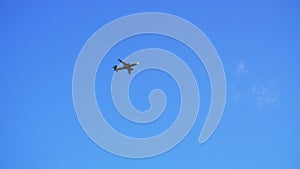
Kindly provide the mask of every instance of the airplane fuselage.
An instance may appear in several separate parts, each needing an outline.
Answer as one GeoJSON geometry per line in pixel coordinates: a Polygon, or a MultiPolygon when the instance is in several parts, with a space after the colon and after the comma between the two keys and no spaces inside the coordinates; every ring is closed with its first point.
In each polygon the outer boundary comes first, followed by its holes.
{"type": "Polygon", "coordinates": [[[127,63],[121,60],[122,59],[117,59],[123,64],[123,66],[119,66],[119,67],[115,65],[114,67],[113,67],[116,72],[119,72],[117,71],[127,69],[128,73],[131,74],[131,72],[133,69],[133,67],[139,64],[139,62],[129,63],[127,63]]]}

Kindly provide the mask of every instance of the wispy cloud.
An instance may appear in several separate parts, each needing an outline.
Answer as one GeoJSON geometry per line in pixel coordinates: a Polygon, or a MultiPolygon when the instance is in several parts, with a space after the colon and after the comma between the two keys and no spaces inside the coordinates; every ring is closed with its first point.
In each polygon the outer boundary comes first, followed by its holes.
{"type": "Polygon", "coordinates": [[[235,71],[236,76],[239,77],[247,72],[245,63],[239,63],[236,68],[235,71]]]}
{"type": "Polygon", "coordinates": [[[235,66],[232,73],[234,79],[232,82],[231,87],[231,91],[232,97],[236,102],[245,101],[246,98],[248,100],[246,101],[251,101],[254,103],[256,103],[259,109],[269,105],[274,105],[278,103],[279,102],[278,87],[278,83],[275,78],[265,77],[259,77],[263,75],[256,75],[258,74],[253,75],[245,62],[240,62],[235,65],[235,66]]]}
{"type": "Polygon", "coordinates": [[[247,69],[246,68],[246,64],[243,62],[239,62],[238,64],[234,66],[233,72],[232,72],[234,79],[231,85],[230,84],[233,95],[234,100],[239,100],[244,98],[245,94],[243,88],[243,82],[242,78],[245,76],[246,76],[247,69]]]}
{"type": "Polygon", "coordinates": [[[278,90],[277,92],[278,82],[274,79],[269,79],[268,81],[262,84],[253,84],[251,87],[251,92],[258,104],[259,108],[261,108],[267,105],[273,105],[278,103],[279,99],[278,90]]]}

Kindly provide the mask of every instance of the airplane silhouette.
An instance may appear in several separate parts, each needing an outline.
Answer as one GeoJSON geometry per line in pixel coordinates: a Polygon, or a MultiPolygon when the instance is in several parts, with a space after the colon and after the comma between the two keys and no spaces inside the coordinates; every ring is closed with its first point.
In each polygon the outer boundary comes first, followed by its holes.
{"type": "Polygon", "coordinates": [[[123,64],[124,65],[119,67],[116,65],[113,66],[114,71],[119,72],[117,71],[127,69],[128,73],[131,74],[131,72],[133,69],[133,67],[139,64],[139,62],[129,63],[127,63],[123,61],[120,59],[117,60],[123,64]]]}

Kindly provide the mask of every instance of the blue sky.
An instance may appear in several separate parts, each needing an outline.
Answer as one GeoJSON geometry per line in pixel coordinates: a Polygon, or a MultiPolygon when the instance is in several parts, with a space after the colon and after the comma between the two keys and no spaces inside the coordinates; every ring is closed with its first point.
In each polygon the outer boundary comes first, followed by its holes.
{"type": "MultiPolygon", "coordinates": [[[[300,145],[299,124],[299,91],[298,68],[300,43],[299,2],[291,0],[285,1],[222,1],[138,1],[55,1],[11,1],[5,0],[0,2],[1,30],[1,81],[0,158],[0,168],[204,168],[299,168],[300,145]],[[197,140],[210,104],[210,86],[207,74],[201,62],[193,57],[181,56],[194,72],[201,92],[201,103],[198,117],[194,126],[187,137],[173,149],[161,155],[145,159],[129,159],[113,155],[103,150],[93,143],[82,129],[77,119],[72,100],[72,78],[74,66],[79,53],[84,44],[94,32],[112,20],[133,13],[150,11],[170,13],[186,19],[201,29],[212,42],[219,54],[225,70],[227,83],[227,102],[222,120],[213,136],[204,144],[198,144],[197,140]]],[[[158,47],[180,53],[189,51],[170,40],[155,36],[142,36],[128,39],[117,46],[106,57],[100,66],[96,81],[96,93],[99,103],[106,102],[101,108],[109,122],[122,133],[141,137],[156,134],[164,130],[177,115],[170,114],[178,108],[178,90],[173,80],[161,72],[149,71],[137,76],[130,89],[133,104],[139,109],[144,110],[150,106],[146,99],[152,88],[162,88],[170,99],[164,116],[155,123],[144,126],[129,123],[109,112],[114,109],[111,98],[100,93],[109,94],[110,90],[102,80],[108,83],[113,73],[111,67],[118,57],[123,57],[138,49],[145,47],[158,47]],[[156,81],[145,82],[145,77],[154,78],[158,77],[156,81]]]]}

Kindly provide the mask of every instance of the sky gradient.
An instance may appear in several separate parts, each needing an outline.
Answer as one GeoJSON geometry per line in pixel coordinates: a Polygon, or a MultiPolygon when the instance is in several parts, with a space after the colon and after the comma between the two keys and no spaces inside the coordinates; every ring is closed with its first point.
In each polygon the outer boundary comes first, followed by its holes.
{"type": "Polygon", "coordinates": [[[0,136],[0,168],[38,168],[187,168],[230,168],[234,169],[273,168],[283,168],[296,169],[300,168],[300,138],[299,131],[300,127],[298,101],[300,100],[298,87],[300,43],[299,2],[293,0],[241,1],[232,0],[223,2],[215,1],[136,1],[50,1],[11,1],[5,0],[0,2],[1,30],[1,68],[0,75],[1,79],[0,136]],[[176,15],[187,20],[195,25],[206,34],[216,48],[224,67],[227,81],[227,100],[223,117],[213,136],[205,144],[198,144],[198,138],[210,105],[210,87],[208,75],[202,63],[184,46],[177,42],[167,38],[153,35],[145,35],[133,37],[121,42],[108,53],[100,65],[96,79],[96,93],[99,105],[105,116],[115,129],[122,133],[138,137],[145,137],[157,134],[163,131],[175,120],[180,100],[178,87],[172,78],[161,72],[153,70],[143,72],[135,78],[130,88],[130,96],[133,103],[140,111],[149,108],[148,95],[153,88],[160,88],[165,91],[168,101],[166,112],[159,120],[146,126],[129,122],[119,116],[114,107],[110,94],[110,81],[113,74],[112,66],[117,63],[117,58],[122,58],[139,49],[154,47],[165,49],[178,54],[190,67],[194,73],[199,86],[201,101],[198,117],[193,128],[184,140],[170,151],[155,157],[143,159],[129,159],[113,155],[98,147],[86,134],[81,127],[75,112],[72,99],[72,79],[75,63],[81,49],[90,36],[101,27],[117,18],[137,12],[162,12],[176,15]],[[157,79],[151,81],[144,79],[157,79]]]}

